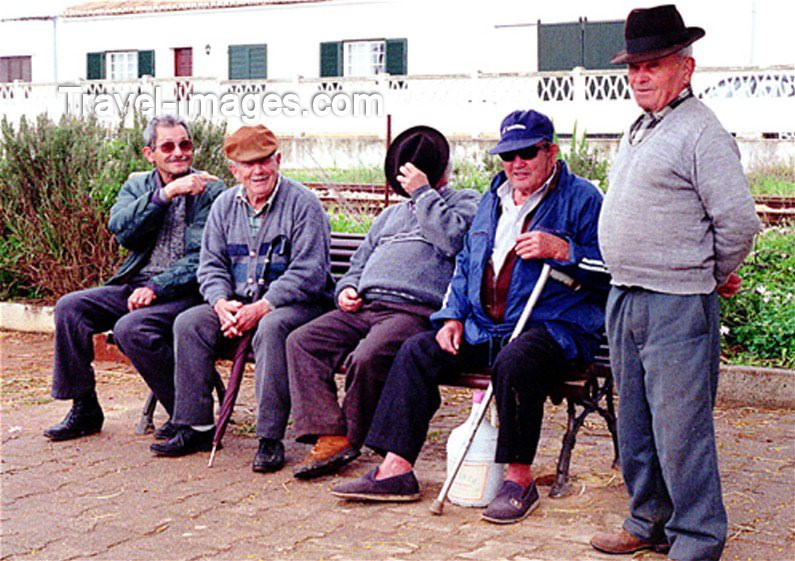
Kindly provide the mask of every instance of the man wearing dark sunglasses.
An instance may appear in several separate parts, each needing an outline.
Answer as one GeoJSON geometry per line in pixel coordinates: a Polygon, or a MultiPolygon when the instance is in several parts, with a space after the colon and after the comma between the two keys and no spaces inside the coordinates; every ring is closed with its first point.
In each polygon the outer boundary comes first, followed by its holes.
{"type": "Polygon", "coordinates": [[[503,168],[484,195],[463,244],[442,309],[430,317],[438,330],[414,335],[403,344],[388,375],[365,444],[386,456],[380,466],[361,478],[338,486],[331,492],[343,498],[383,501],[417,500],[421,495],[412,470],[426,436],[429,422],[441,402],[437,383],[448,375],[490,365],[500,423],[495,461],[508,464],[504,483],[482,516],[489,522],[504,524],[521,521],[537,507],[540,499],[530,470],[539,442],[544,402],[562,378],[576,363],[590,360],[597,347],[604,321],[603,303],[609,280],[597,246],[597,220],[603,196],[592,184],[568,171],[566,165],[557,159],[559,149],[553,140],[554,130],[549,118],[533,110],[510,113],[502,122],[500,142],[489,152],[501,157],[503,168]],[[555,281],[547,282],[522,334],[508,342],[545,263],[575,278],[578,290],[555,281]]]}
{"type": "MultiPolygon", "coordinates": [[[[116,343],[134,365],[170,415],[174,404],[172,324],[180,312],[200,302],[196,277],[202,231],[212,203],[226,186],[218,178],[192,169],[193,146],[188,124],[182,117],[158,116],[150,120],[144,132],[143,156],[156,167],[150,172],[132,177],[123,185],[110,214],[109,228],[121,245],[129,250],[129,256],[120,269],[104,286],[73,292],[62,297],[55,306],[55,341],[52,394],[55,399],[73,399],[73,406],[62,422],[46,430],[43,435],[54,441],[67,440],[99,432],[104,422],[104,416],[96,395],[93,366],[93,334],[112,329],[116,343]]],[[[156,432],[156,438],[167,437],[173,430],[168,422],[156,432]]]]}

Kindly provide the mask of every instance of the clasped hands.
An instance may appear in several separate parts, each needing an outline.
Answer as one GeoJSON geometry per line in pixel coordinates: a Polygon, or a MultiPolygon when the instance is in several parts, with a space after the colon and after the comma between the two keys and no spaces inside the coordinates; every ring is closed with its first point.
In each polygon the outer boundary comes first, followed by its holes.
{"type": "Polygon", "coordinates": [[[259,300],[249,304],[243,304],[241,301],[221,299],[214,304],[213,309],[221,323],[221,330],[224,336],[228,338],[238,337],[255,327],[261,319],[271,310],[266,300],[259,300]]]}

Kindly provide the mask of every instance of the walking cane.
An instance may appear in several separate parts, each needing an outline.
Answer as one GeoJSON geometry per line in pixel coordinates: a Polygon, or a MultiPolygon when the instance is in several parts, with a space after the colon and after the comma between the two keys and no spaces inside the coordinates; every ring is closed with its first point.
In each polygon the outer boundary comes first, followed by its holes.
{"type": "MultiPolygon", "coordinates": [[[[478,428],[488,409],[493,393],[493,386],[490,382],[475,416],[472,419],[466,441],[451,470],[438,496],[430,508],[431,512],[437,515],[442,515],[444,502],[455,479],[474,438],[478,428]]],[[[551,273],[551,266],[545,263],[534,287],[511,335],[509,342],[514,340],[523,330],[526,323],[530,316],[551,273]]]]}

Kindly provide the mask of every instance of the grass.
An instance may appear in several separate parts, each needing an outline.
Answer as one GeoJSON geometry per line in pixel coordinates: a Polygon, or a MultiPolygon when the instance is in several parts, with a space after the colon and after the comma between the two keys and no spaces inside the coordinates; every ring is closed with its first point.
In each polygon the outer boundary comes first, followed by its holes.
{"type": "Polygon", "coordinates": [[[784,195],[795,196],[795,157],[791,157],[788,161],[754,165],[746,174],[749,182],[752,194],[757,195],[784,195]]]}

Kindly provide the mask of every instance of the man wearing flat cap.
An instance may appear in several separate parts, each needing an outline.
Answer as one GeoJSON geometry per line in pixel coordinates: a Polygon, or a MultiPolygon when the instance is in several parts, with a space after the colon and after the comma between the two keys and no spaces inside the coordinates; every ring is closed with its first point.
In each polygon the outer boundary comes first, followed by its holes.
{"type": "Polygon", "coordinates": [[[224,147],[231,171],[240,184],[219,196],[210,211],[202,242],[198,278],[205,303],[180,314],[175,322],[176,400],[173,422],[178,426],[177,434],[167,442],[153,445],[150,449],[158,455],[177,456],[211,448],[214,424],[212,390],[214,365],[219,344],[254,329],[252,348],[256,359],[255,376],[258,410],[256,430],[260,443],[251,468],[259,473],[281,469],[285,461],[282,441],[290,410],[290,404],[284,342],[291,330],[321,314],[330,302],[333,284],[330,272],[330,225],[317,197],[302,185],[279,174],[281,157],[275,135],[263,125],[242,127],[225,140],[224,147]]]}
{"type": "Polygon", "coordinates": [[[727,520],[722,500],[712,415],[716,394],[720,350],[718,295],[729,298],[739,288],[740,278],[734,273],[749,251],[759,224],[734,140],[705,105],[694,96],[689,83],[695,66],[691,44],[706,34],[702,28],[687,26],[673,4],[631,11],[625,25],[626,50],[613,57],[612,63],[628,65],[628,77],[636,102],[644,112],[626,132],[610,171],[608,192],[600,215],[599,236],[601,249],[613,279],[607,306],[607,328],[613,372],[619,393],[618,434],[622,471],[630,495],[629,514],[620,531],[595,535],[590,543],[602,552],[628,554],[644,549],[669,550],[669,558],[679,561],[712,561],[720,558],[726,538],[727,520]]]}
{"type": "Polygon", "coordinates": [[[478,193],[469,189],[453,189],[448,184],[451,167],[448,142],[440,132],[430,127],[418,126],[406,130],[393,141],[386,155],[385,174],[393,190],[411,199],[389,207],[376,218],[364,241],[352,257],[350,270],[337,282],[336,299],[338,308],[294,331],[287,340],[288,366],[295,424],[299,442],[315,443],[306,459],[294,469],[297,478],[310,478],[333,472],[356,458],[368,429],[387,374],[400,345],[409,337],[430,328],[429,317],[440,305],[453,271],[455,257],[462,247],[465,234],[477,207],[478,193]],[[342,405],[338,404],[334,374],[344,361],[346,368],[346,390],[342,405]]]}
{"type": "Polygon", "coordinates": [[[603,303],[608,281],[597,244],[597,219],[603,196],[595,186],[569,172],[565,163],[557,159],[559,151],[550,119],[532,110],[512,112],[502,121],[500,142],[489,152],[500,156],[504,171],[495,176],[487,193],[483,197],[456,261],[456,268],[442,308],[430,317],[437,330],[419,334],[406,341],[398,353],[389,374],[365,444],[386,456],[379,466],[361,478],[335,487],[332,493],[343,498],[379,501],[407,501],[419,499],[419,487],[412,470],[427,433],[429,421],[440,404],[438,385],[446,376],[490,365],[500,421],[495,462],[508,464],[505,482],[482,516],[487,521],[503,524],[521,521],[539,505],[539,496],[530,470],[539,441],[544,402],[551,390],[578,362],[591,360],[603,328],[603,303]],[[579,291],[556,281],[547,282],[522,334],[508,342],[545,263],[570,275],[580,286],[579,291]]]}

